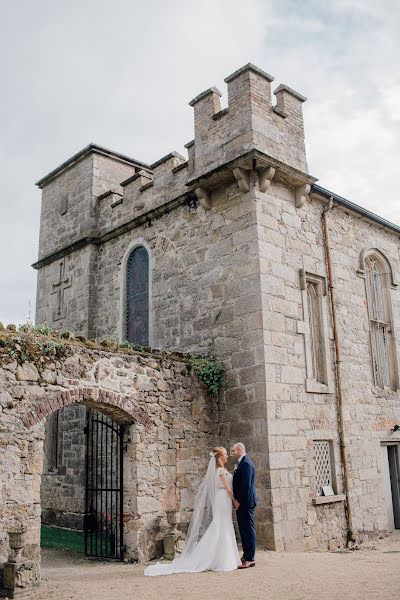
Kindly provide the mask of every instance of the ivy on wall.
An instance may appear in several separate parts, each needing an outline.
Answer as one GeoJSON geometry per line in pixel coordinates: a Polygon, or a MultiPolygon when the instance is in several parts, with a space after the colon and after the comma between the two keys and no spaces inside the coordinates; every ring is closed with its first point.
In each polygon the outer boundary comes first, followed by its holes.
{"type": "Polygon", "coordinates": [[[190,354],[190,361],[198,378],[207,386],[208,390],[211,395],[217,395],[220,390],[226,386],[226,381],[225,376],[226,370],[225,365],[214,357],[206,357],[202,356],[198,357],[190,354]]]}

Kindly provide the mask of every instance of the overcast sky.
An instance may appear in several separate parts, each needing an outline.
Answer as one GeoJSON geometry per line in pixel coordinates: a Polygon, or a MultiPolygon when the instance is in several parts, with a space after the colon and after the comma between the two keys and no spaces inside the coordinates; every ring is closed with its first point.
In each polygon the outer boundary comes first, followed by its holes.
{"type": "Polygon", "coordinates": [[[284,82],[309,98],[304,107],[309,168],[320,184],[395,222],[400,223],[400,198],[398,180],[400,153],[400,2],[394,0],[7,0],[0,0],[0,178],[1,182],[0,251],[0,321],[21,323],[34,314],[36,273],[30,266],[37,258],[41,191],[34,186],[35,181],[92,141],[151,164],[173,149],[185,155],[184,144],[193,138],[192,109],[186,104],[198,93],[215,84],[223,93],[222,103],[227,103],[224,77],[250,61],[275,76],[274,86],[284,82]]]}

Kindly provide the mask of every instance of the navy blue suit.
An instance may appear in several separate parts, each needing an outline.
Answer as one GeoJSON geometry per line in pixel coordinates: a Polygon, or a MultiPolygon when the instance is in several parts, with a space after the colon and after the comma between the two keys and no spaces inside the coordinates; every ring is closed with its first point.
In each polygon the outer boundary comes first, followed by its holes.
{"type": "Polygon", "coordinates": [[[237,511],[237,518],[243,549],[243,556],[246,561],[254,561],[256,542],[256,537],[254,521],[254,511],[257,501],[255,483],[255,466],[248,456],[244,455],[236,469],[233,476],[233,490],[234,496],[240,505],[237,511]]]}

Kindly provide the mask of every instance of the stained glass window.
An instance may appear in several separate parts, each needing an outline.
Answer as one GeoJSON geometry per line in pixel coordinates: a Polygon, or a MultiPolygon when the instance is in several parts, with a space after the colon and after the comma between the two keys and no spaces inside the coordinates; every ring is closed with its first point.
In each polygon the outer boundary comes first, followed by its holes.
{"type": "Polygon", "coordinates": [[[142,345],[149,345],[149,258],[147,250],[142,246],[134,249],[129,256],[127,266],[127,283],[126,314],[126,339],[130,342],[142,345]]]}

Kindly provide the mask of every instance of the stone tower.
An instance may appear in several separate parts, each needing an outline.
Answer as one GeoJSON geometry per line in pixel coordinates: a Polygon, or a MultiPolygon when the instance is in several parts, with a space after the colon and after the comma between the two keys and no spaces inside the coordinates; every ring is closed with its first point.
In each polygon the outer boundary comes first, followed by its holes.
{"type": "Polygon", "coordinates": [[[249,63],[225,79],[228,89],[228,107],[221,108],[219,90],[211,88],[195,97],[190,103],[194,110],[194,139],[187,144],[188,161],[174,151],[149,166],[92,144],[37,182],[43,191],[39,254],[36,322],[96,338],[124,338],[126,314],[126,264],[131,249],[139,244],[146,246],[150,256],[150,346],[184,351],[205,351],[211,348],[227,365],[229,385],[221,400],[220,411],[221,440],[226,444],[240,439],[246,443],[257,463],[261,505],[258,512],[259,533],[266,544],[275,547],[269,507],[271,503],[267,422],[267,383],[274,360],[264,354],[272,330],[278,326],[268,299],[272,289],[278,292],[281,282],[270,262],[280,251],[265,234],[270,216],[264,213],[264,205],[275,201],[278,193],[289,204],[288,219],[297,220],[296,210],[302,206],[314,180],[308,173],[305,151],[302,106],[305,98],[287,86],[279,84],[274,93],[277,102],[272,103],[271,76],[249,63]]]}

